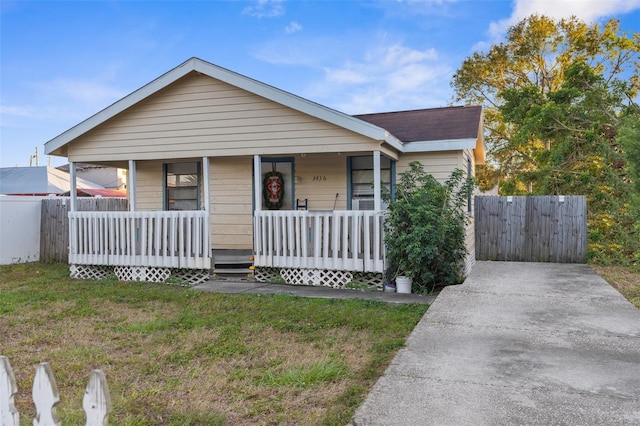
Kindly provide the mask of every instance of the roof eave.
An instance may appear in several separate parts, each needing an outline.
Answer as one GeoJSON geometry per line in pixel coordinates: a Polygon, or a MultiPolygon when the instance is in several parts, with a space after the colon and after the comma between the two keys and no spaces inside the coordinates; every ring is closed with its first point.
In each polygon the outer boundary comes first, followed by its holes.
{"type": "Polygon", "coordinates": [[[404,143],[400,140],[387,131],[385,131],[385,135],[384,142],[385,142],[389,145],[395,149],[400,152],[404,152],[404,143]]]}
{"type": "Polygon", "coordinates": [[[405,142],[403,152],[408,153],[443,151],[449,151],[469,149],[476,149],[478,141],[477,138],[464,138],[462,139],[449,139],[445,140],[423,141],[405,142]]]}

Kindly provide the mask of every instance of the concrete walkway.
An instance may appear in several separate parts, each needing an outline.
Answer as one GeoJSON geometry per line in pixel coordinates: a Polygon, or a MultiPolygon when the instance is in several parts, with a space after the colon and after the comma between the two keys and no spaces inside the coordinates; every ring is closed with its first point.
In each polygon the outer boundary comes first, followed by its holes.
{"type": "Polygon", "coordinates": [[[353,299],[376,300],[388,303],[407,303],[430,304],[436,299],[436,296],[424,296],[412,294],[384,293],[386,292],[342,289],[336,289],[329,287],[296,285],[263,283],[251,280],[231,279],[225,279],[221,280],[211,280],[191,288],[204,291],[232,294],[248,293],[253,294],[278,294],[302,297],[309,297],[335,299],[353,299]]]}
{"type": "Polygon", "coordinates": [[[640,425],[640,312],[586,265],[490,262],[478,262],[464,285],[445,288],[407,340],[407,346],[398,353],[385,373],[378,381],[351,422],[355,425],[640,425]]]}

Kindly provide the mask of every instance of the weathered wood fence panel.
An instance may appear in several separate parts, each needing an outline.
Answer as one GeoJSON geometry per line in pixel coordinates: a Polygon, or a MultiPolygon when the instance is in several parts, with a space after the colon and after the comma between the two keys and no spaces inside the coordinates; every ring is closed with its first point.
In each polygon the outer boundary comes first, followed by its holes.
{"type": "MultiPolygon", "coordinates": [[[[69,225],[68,214],[70,203],[70,199],[67,197],[63,198],[42,199],[41,216],[40,249],[40,261],[48,261],[52,260],[67,263],[69,254],[69,225]]],[[[77,207],[78,211],[125,211],[129,208],[127,199],[119,198],[79,198],[77,201],[77,207]]]]}
{"type": "Polygon", "coordinates": [[[587,209],[585,196],[476,196],[475,201],[475,237],[476,259],[483,260],[573,263],[585,263],[587,254],[587,209]]]}
{"type": "MultiPolygon", "coordinates": [[[[59,394],[54,375],[49,363],[44,362],[39,364],[34,379],[32,391],[32,396],[36,411],[36,415],[32,422],[34,426],[61,426],[56,413],[56,406],[60,400],[59,394]]],[[[86,416],[86,426],[106,426],[108,422],[108,415],[111,410],[111,400],[106,378],[102,370],[92,370],[83,400],[83,406],[86,416]]],[[[14,375],[8,358],[0,355],[0,426],[20,426],[20,415],[15,406],[14,399],[18,391],[14,375]]]]}

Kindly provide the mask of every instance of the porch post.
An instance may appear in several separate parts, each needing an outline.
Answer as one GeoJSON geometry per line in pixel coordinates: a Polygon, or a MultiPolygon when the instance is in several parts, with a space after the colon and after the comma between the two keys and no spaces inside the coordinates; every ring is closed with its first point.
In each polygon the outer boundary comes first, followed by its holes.
{"type": "Polygon", "coordinates": [[[209,212],[210,206],[210,191],[209,172],[210,174],[209,167],[209,157],[203,157],[202,159],[203,189],[204,195],[203,200],[204,206],[203,210],[209,212]]]}
{"type": "Polygon", "coordinates": [[[262,188],[261,175],[261,155],[254,155],[254,207],[255,211],[261,211],[261,192],[262,188]]]}
{"type": "Polygon", "coordinates": [[[129,196],[129,211],[133,212],[136,211],[136,165],[135,160],[129,160],[128,183],[127,191],[129,196]]]}
{"type": "Polygon", "coordinates": [[[374,211],[380,211],[381,209],[381,154],[380,150],[373,151],[373,160],[374,182],[374,211]]]}
{"type": "Polygon", "coordinates": [[[204,199],[203,197],[205,215],[204,224],[205,229],[204,230],[203,243],[205,252],[207,256],[211,256],[210,263],[210,268],[212,272],[215,266],[212,254],[211,239],[211,227],[210,202],[210,176],[209,157],[202,157],[202,171],[204,182],[203,183],[204,199]]]}
{"type": "Polygon", "coordinates": [[[76,166],[76,162],[69,162],[70,182],[70,210],[68,211],[74,212],[76,211],[77,203],[77,183],[76,166]]]}

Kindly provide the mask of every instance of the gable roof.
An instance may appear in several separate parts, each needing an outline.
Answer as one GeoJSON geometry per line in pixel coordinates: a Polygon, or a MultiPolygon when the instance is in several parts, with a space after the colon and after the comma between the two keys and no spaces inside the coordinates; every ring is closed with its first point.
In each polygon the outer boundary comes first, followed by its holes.
{"type": "Polygon", "coordinates": [[[374,140],[386,142],[397,150],[402,150],[402,144],[398,139],[383,128],[297,96],[274,87],[194,57],[193,57],[139,89],[56,137],[45,143],[45,154],[62,154],[61,150],[65,145],[134,105],[192,72],[197,72],[232,85],[262,97],[357,133],[374,140]]]}

